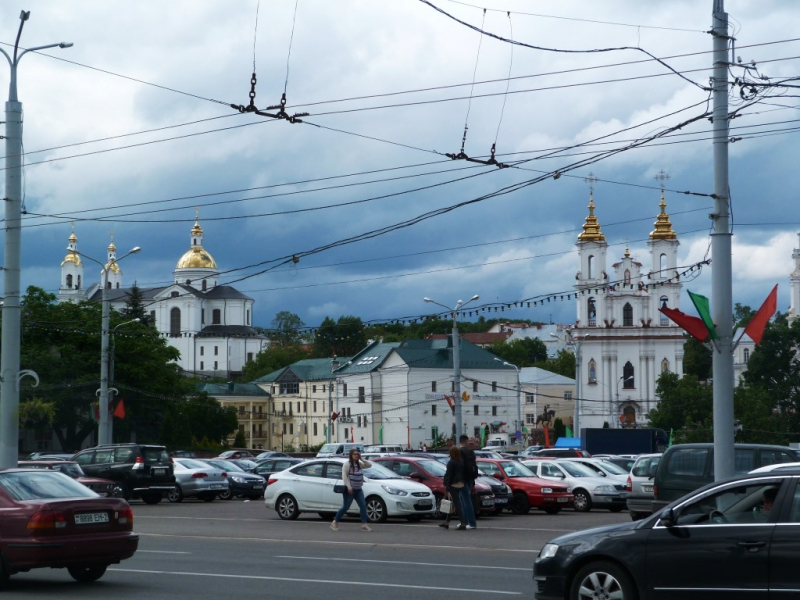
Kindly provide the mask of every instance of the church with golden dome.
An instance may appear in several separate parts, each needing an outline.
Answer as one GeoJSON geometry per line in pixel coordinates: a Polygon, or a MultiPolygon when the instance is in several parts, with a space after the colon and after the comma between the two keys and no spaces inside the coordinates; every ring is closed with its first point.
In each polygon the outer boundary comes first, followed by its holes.
{"type": "MultiPolygon", "coordinates": [[[[162,287],[140,288],[145,308],[160,335],[180,352],[179,365],[188,374],[228,377],[241,371],[246,363],[254,360],[259,351],[268,347],[268,338],[252,327],[254,300],[231,286],[219,284],[219,268],[211,254],[203,247],[203,231],[197,216],[190,233],[190,247],[177,262],[172,275],[172,284],[162,287]]],[[[85,263],[78,251],[78,240],[73,229],[68,241],[67,254],[61,264],[61,279],[58,296],[59,301],[76,302],[86,301],[97,302],[102,301],[102,282],[87,285],[84,273],[85,263]]],[[[123,272],[116,260],[116,248],[112,240],[108,248],[106,286],[110,305],[118,311],[125,308],[129,290],[122,286],[123,272]]]]}
{"type": "Polygon", "coordinates": [[[579,398],[579,428],[602,428],[606,422],[612,428],[641,426],[647,423],[647,413],[657,405],[655,387],[658,376],[666,370],[683,375],[683,348],[686,341],[682,330],[659,311],[660,307],[678,308],[682,288],[677,261],[678,239],[667,213],[664,193],[662,189],[659,213],[647,243],[649,250],[649,266],[637,261],[627,246],[623,255],[618,261],[608,264],[608,244],[595,211],[594,194],[590,193],[589,212],[577,241],[580,266],[575,278],[577,318],[571,332],[576,350],[578,384],[576,392],[579,398]]]}

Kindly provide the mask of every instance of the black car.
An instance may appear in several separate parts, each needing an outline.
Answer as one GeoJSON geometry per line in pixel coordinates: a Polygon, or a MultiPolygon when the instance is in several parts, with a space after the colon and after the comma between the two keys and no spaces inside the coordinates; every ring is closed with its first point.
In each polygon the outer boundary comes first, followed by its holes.
{"type": "Polygon", "coordinates": [[[496,515],[501,513],[506,509],[511,507],[512,493],[510,488],[504,483],[493,477],[482,475],[477,480],[489,486],[491,489],[494,496],[494,507],[493,511],[496,515]]]}
{"type": "Polygon", "coordinates": [[[245,497],[251,499],[257,499],[262,497],[264,493],[266,485],[266,479],[262,476],[250,473],[231,461],[216,458],[214,459],[203,459],[203,462],[226,471],[229,484],[229,488],[217,496],[223,500],[231,500],[235,497],[245,497]]]}
{"type": "Polygon", "coordinates": [[[279,451],[265,451],[258,454],[255,458],[256,462],[260,462],[265,459],[272,458],[283,457],[281,458],[289,457],[289,455],[279,451]]]}
{"type": "Polygon", "coordinates": [[[263,476],[268,479],[269,474],[282,471],[289,468],[294,465],[304,461],[305,459],[289,457],[278,457],[276,458],[270,458],[259,461],[257,465],[253,470],[253,473],[263,476]]]}
{"type": "Polygon", "coordinates": [[[112,480],[119,486],[120,493],[125,499],[140,498],[147,504],[158,504],[166,494],[175,489],[175,480],[173,464],[164,446],[129,443],[99,446],[80,451],[72,457],[88,476],[112,480]]]}
{"type": "Polygon", "coordinates": [[[800,554],[800,468],[787,468],[764,473],[754,473],[707,485],[676,501],[644,520],[582,531],[561,536],[545,544],[534,564],[533,573],[537,600],[600,598],[667,600],[709,600],[737,598],[756,600],[798,597],[797,558],[800,554]]]}
{"type": "Polygon", "coordinates": [[[546,448],[540,450],[532,451],[527,454],[528,458],[546,457],[549,458],[588,458],[592,455],[583,450],[574,448],[546,448]]]}

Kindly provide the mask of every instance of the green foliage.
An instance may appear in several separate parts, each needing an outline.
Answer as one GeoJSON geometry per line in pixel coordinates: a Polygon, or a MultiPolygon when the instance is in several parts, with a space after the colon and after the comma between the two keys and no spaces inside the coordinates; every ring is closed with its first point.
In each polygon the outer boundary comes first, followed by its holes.
{"type": "Polygon", "coordinates": [[[183,402],[174,402],[168,406],[163,419],[160,435],[161,442],[172,447],[189,447],[198,445],[198,439],[202,439],[199,445],[218,446],[224,443],[228,435],[238,428],[238,421],[235,409],[222,407],[216,398],[210,397],[205,391],[192,396],[183,402]]]}
{"type": "Polygon", "coordinates": [[[126,321],[135,319],[139,319],[142,324],[149,324],[149,316],[144,306],[144,299],[140,288],[134,283],[132,287],[126,293],[126,307],[122,312],[123,319],[126,321]]]}
{"type": "Polygon", "coordinates": [[[554,437],[556,440],[561,437],[566,437],[566,426],[561,418],[556,418],[553,425],[554,437]]]}
{"type": "Polygon", "coordinates": [[[677,374],[672,372],[664,372],[657,378],[656,393],[660,400],[658,407],[650,411],[648,415],[651,427],[660,428],[666,431],[674,430],[676,433],[682,430],[710,429],[712,422],[712,388],[701,384],[695,376],[686,376],[679,378],[677,374]]]}
{"type": "Polygon", "coordinates": [[[54,402],[47,402],[34,396],[20,403],[19,408],[19,419],[20,427],[27,429],[35,429],[50,425],[54,422],[56,414],[56,407],[54,402]]]}
{"type": "Polygon", "coordinates": [[[733,321],[734,327],[745,328],[755,314],[757,312],[749,306],[741,304],[737,302],[734,307],[733,316],[733,321]]]}
{"type": "Polygon", "coordinates": [[[247,444],[245,436],[243,430],[239,429],[236,434],[233,445],[236,448],[246,448],[247,444]]]}
{"type": "Polygon", "coordinates": [[[245,365],[243,371],[243,381],[252,381],[275,371],[283,368],[295,362],[308,358],[310,354],[308,350],[300,346],[287,346],[283,347],[271,347],[258,353],[254,360],[245,365]]]}
{"type": "Polygon", "coordinates": [[[510,341],[498,341],[493,344],[489,350],[506,361],[515,365],[520,368],[533,366],[538,363],[543,362],[547,360],[547,350],[545,344],[537,338],[523,338],[510,341]]]}
{"type": "Polygon", "coordinates": [[[574,379],[576,372],[576,362],[575,355],[569,350],[562,349],[558,351],[556,358],[536,363],[532,366],[538,367],[557,374],[574,379]]]}
{"type": "Polygon", "coordinates": [[[692,376],[701,381],[710,380],[712,373],[712,365],[713,359],[711,350],[700,342],[690,336],[684,346],[684,353],[683,370],[685,375],[692,376]]]}
{"type": "Polygon", "coordinates": [[[363,324],[359,317],[351,316],[341,316],[335,323],[330,317],[326,317],[321,325],[317,330],[314,339],[312,354],[314,358],[323,358],[333,356],[351,356],[361,350],[366,344],[366,336],[363,324]]]}
{"type": "Polygon", "coordinates": [[[272,322],[272,330],[269,335],[271,345],[280,347],[293,346],[299,346],[302,342],[302,335],[299,330],[305,326],[299,316],[288,311],[282,311],[277,313],[272,322]]]}

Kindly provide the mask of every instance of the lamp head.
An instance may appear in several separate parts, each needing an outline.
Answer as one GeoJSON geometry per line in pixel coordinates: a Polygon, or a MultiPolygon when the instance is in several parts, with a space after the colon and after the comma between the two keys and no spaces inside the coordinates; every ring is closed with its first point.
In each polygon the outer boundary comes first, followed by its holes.
{"type": "Polygon", "coordinates": [[[427,297],[424,297],[423,300],[428,303],[433,302],[433,300],[427,297]]]}
{"type": "Polygon", "coordinates": [[[475,295],[469,300],[472,301],[479,299],[479,295],[475,294],[477,295],[475,295]]]}
{"type": "Polygon", "coordinates": [[[20,18],[23,22],[29,20],[30,16],[30,11],[26,11],[22,10],[20,14],[20,18]]]}
{"type": "Polygon", "coordinates": [[[141,250],[142,249],[138,246],[136,247],[134,247],[130,252],[131,254],[135,254],[140,252],[141,250]]]}
{"type": "Polygon", "coordinates": [[[59,48],[69,48],[73,46],[74,44],[72,43],[62,42],[59,44],[59,48]]]}

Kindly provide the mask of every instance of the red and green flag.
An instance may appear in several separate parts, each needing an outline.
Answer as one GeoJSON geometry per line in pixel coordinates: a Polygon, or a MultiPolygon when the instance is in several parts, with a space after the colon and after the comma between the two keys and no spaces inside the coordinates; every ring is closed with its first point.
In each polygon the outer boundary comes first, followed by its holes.
{"type": "Polygon", "coordinates": [[[755,343],[756,345],[760,344],[762,339],[765,328],[770,319],[775,313],[777,309],[777,293],[778,285],[775,286],[762,305],[747,325],[744,331],[755,343]]]}
{"type": "Polygon", "coordinates": [[[720,339],[718,334],[715,328],[710,309],[709,300],[707,297],[688,291],[688,294],[706,328],[711,339],[720,339]]]}
{"type": "Polygon", "coordinates": [[[684,313],[677,309],[672,309],[664,307],[658,310],[687,332],[701,343],[705,342],[709,336],[708,330],[703,320],[699,318],[684,313]]]}

